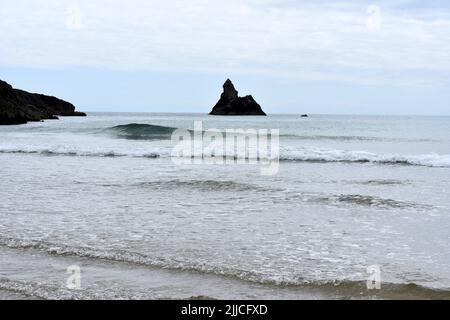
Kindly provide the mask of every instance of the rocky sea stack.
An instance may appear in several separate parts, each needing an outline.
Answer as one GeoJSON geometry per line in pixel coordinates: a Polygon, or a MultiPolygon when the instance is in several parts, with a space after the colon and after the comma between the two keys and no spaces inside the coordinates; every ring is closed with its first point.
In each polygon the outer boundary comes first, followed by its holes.
{"type": "Polygon", "coordinates": [[[210,115],[227,116],[266,116],[266,114],[261,108],[261,107],[254,99],[251,95],[243,97],[239,97],[238,93],[230,79],[227,79],[223,86],[224,91],[223,92],[220,99],[216,105],[211,112],[210,115]]]}
{"type": "Polygon", "coordinates": [[[0,125],[7,125],[24,124],[31,121],[41,121],[47,119],[58,119],[57,116],[86,116],[85,113],[75,111],[75,107],[70,103],[62,100],[55,97],[31,93],[14,88],[4,81],[0,80],[0,125]]]}

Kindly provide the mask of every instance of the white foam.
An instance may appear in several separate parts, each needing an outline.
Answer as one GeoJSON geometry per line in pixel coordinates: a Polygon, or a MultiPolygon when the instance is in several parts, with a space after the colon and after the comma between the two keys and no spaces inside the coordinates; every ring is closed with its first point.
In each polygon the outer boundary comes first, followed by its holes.
{"type": "Polygon", "coordinates": [[[307,147],[308,148],[294,149],[290,148],[282,150],[280,159],[285,161],[314,162],[340,162],[363,163],[388,164],[397,164],[412,165],[432,167],[450,167],[450,155],[440,155],[435,153],[418,155],[383,154],[377,154],[363,151],[328,149],[321,148],[307,147]]]}
{"type": "MultiPolygon", "coordinates": [[[[432,167],[450,167],[450,154],[438,154],[434,153],[414,155],[390,154],[378,154],[365,151],[331,149],[311,147],[305,147],[297,148],[287,147],[281,149],[280,156],[280,161],[305,162],[329,162],[358,163],[389,164],[410,165],[432,167]]],[[[171,150],[170,146],[164,147],[139,148],[135,149],[122,147],[118,148],[97,147],[92,149],[88,147],[75,146],[67,147],[59,145],[0,145],[0,153],[18,153],[48,155],[83,156],[104,157],[124,157],[167,158],[171,156],[171,150]]]]}

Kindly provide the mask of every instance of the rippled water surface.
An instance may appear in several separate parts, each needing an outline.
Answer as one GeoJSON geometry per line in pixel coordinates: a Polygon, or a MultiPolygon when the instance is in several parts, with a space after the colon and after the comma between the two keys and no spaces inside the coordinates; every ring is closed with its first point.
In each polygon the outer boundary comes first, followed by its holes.
{"type": "Polygon", "coordinates": [[[194,115],[137,114],[91,114],[86,118],[73,118],[16,126],[0,127],[0,298],[84,299],[154,299],[199,297],[224,298],[300,299],[309,298],[450,298],[450,117],[389,117],[313,116],[307,119],[291,116],[218,118],[194,115]],[[177,128],[192,130],[197,120],[202,120],[204,129],[251,128],[280,129],[280,171],[274,176],[262,176],[258,165],[177,165],[170,158],[171,146],[170,135],[177,128]],[[66,268],[72,265],[80,265],[82,274],[82,291],[66,289],[66,268]],[[380,291],[366,290],[367,268],[373,265],[381,267],[383,285],[380,291]]]}

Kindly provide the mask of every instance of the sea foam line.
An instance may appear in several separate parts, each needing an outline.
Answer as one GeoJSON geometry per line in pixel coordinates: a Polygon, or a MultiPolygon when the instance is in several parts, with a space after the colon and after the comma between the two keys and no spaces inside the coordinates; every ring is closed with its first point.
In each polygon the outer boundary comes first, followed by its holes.
{"type": "MultiPolygon", "coordinates": [[[[390,165],[405,165],[444,168],[450,168],[450,154],[441,155],[436,153],[413,155],[387,154],[377,154],[364,151],[329,149],[310,147],[301,147],[297,149],[290,147],[284,148],[280,151],[280,162],[306,162],[329,163],[352,163],[390,165]]],[[[91,150],[77,150],[73,148],[66,150],[56,147],[55,148],[34,146],[27,147],[19,146],[4,146],[0,145],[0,154],[33,154],[45,156],[59,156],[100,157],[127,157],[150,158],[171,158],[170,146],[152,149],[154,150],[91,150]]]]}
{"type": "Polygon", "coordinates": [[[308,147],[295,150],[291,148],[281,151],[280,161],[293,162],[313,162],[336,163],[366,163],[381,164],[421,166],[432,167],[450,167],[450,155],[440,155],[435,153],[418,155],[379,154],[372,153],[364,151],[342,150],[324,149],[308,147]]]}
{"type": "MultiPolygon", "coordinates": [[[[289,278],[269,275],[229,268],[190,264],[170,259],[151,257],[142,254],[120,250],[100,250],[84,247],[74,247],[54,244],[36,240],[23,240],[4,237],[0,237],[0,246],[15,249],[40,251],[47,254],[57,256],[69,256],[133,264],[170,270],[195,272],[233,278],[247,282],[281,287],[311,289],[320,288],[331,294],[346,295],[350,297],[360,294],[365,287],[365,281],[351,280],[310,280],[302,278],[289,278]]],[[[60,291],[55,294],[54,289],[39,285],[20,281],[12,281],[6,278],[0,278],[0,289],[46,299],[57,299],[64,295],[66,299],[81,299],[90,298],[89,295],[74,295],[70,292],[65,290],[60,291]]],[[[412,283],[405,284],[399,283],[383,283],[384,292],[390,294],[402,294],[406,292],[420,296],[433,296],[437,299],[450,299],[450,288],[435,289],[412,283]]],[[[123,297],[127,299],[140,299],[138,295],[129,294],[123,297]]],[[[118,294],[106,296],[106,299],[117,298],[118,294]]]]}

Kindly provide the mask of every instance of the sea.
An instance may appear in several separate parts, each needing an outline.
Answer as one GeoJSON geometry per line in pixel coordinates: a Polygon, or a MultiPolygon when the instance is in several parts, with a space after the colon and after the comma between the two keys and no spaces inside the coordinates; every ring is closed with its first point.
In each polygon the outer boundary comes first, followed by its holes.
{"type": "Polygon", "coordinates": [[[310,115],[307,119],[296,115],[271,115],[267,117],[217,117],[198,114],[114,113],[89,113],[87,118],[68,117],[23,125],[0,127],[0,299],[358,299],[450,299],[450,117],[401,116],[310,115]],[[276,161],[279,167],[273,174],[262,174],[260,159],[216,163],[203,160],[179,163],[173,153],[174,141],[170,138],[175,129],[193,130],[201,122],[203,130],[213,129],[221,133],[229,129],[279,130],[279,143],[276,161]]]}

